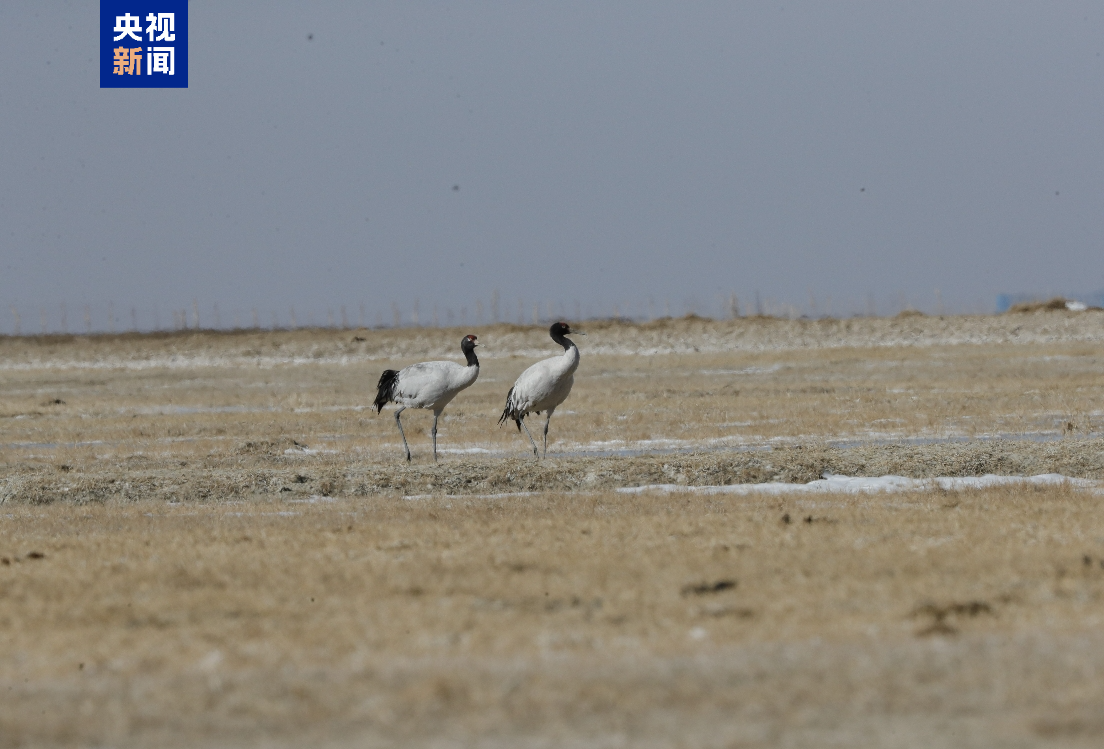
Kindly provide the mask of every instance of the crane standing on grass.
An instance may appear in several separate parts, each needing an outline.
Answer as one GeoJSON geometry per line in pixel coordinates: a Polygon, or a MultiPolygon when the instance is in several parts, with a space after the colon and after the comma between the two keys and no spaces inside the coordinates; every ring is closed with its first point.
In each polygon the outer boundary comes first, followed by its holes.
{"type": "Polygon", "coordinates": [[[579,350],[573,342],[564,336],[570,334],[586,335],[581,331],[572,331],[567,323],[557,322],[551,326],[549,333],[552,339],[566,350],[562,355],[543,360],[531,366],[521,374],[507,395],[506,405],[499,422],[499,426],[508,419],[515,421],[519,432],[523,427],[532,444],[535,456],[539,457],[537,447],[523,420],[529,412],[547,411],[544,429],[544,457],[547,457],[547,442],[549,422],[554,411],[569,396],[573,383],[573,377],[580,360],[579,350]]]}
{"type": "Polygon", "coordinates": [[[461,348],[467,363],[465,367],[452,361],[433,361],[414,364],[397,371],[384,370],[377,385],[378,391],[374,402],[378,414],[389,401],[400,405],[395,414],[395,420],[403,440],[407,462],[412,459],[399,416],[407,407],[432,409],[434,414],[432,433],[434,459],[437,463],[437,446],[436,442],[438,417],[450,401],[461,391],[472,385],[478,377],[479,363],[474,350],[478,345],[476,335],[467,335],[462,339],[461,348]]]}

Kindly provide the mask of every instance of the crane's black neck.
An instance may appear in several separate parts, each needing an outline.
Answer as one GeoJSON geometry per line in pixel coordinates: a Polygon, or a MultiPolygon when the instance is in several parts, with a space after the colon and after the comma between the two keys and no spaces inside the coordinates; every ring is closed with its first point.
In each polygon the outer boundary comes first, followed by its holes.
{"type": "Polygon", "coordinates": [[[557,331],[550,333],[552,340],[563,347],[565,351],[570,349],[575,344],[563,334],[557,331]]]}
{"type": "Polygon", "coordinates": [[[466,358],[467,366],[471,367],[473,366],[478,367],[479,363],[475,351],[475,346],[466,341],[462,346],[462,350],[466,358]]]}

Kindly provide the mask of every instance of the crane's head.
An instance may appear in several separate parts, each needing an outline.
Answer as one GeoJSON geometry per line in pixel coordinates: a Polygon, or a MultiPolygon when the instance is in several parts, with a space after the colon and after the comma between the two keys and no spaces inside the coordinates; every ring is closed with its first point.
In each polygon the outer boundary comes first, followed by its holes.
{"type": "Polygon", "coordinates": [[[549,333],[554,339],[557,337],[569,334],[586,335],[583,331],[577,329],[573,331],[568,324],[563,322],[557,322],[551,326],[549,333]]]}
{"type": "Polygon", "coordinates": [[[477,341],[477,336],[469,334],[462,339],[461,347],[463,351],[469,351],[480,345],[477,341]]]}

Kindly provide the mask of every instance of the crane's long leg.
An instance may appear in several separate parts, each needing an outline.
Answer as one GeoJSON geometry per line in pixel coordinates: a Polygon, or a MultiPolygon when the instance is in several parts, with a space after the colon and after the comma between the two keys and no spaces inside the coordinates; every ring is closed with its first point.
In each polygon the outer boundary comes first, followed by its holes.
{"type": "Polygon", "coordinates": [[[547,442],[549,423],[554,410],[555,409],[549,409],[547,413],[546,420],[544,427],[544,457],[546,460],[547,454],[547,442]]]}
{"type": "Polygon", "coordinates": [[[538,449],[524,421],[524,416],[518,421],[524,429],[532,444],[535,457],[539,457],[538,449]]]}
{"type": "Polygon", "coordinates": [[[433,444],[433,454],[435,463],[437,463],[437,424],[439,413],[435,411],[433,424],[431,432],[433,444]]]}
{"type": "Polygon", "coordinates": [[[395,414],[395,420],[403,440],[404,448],[406,452],[406,458],[409,463],[411,460],[411,455],[405,435],[401,424],[400,415],[405,409],[405,406],[398,408],[395,414]]]}

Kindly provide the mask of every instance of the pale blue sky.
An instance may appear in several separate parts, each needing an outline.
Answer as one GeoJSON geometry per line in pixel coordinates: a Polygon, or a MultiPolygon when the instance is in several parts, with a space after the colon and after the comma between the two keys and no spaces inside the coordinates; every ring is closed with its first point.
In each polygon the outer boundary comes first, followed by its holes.
{"type": "Polygon", "coordinates": [[[102,329],[109,300],[123,329],[134,306],[144,328],[196,302],[206,325],[218,303],[222,324],[259,318],[321,322],[345,304],[349,320],[391,321],[394,303],[407,320],[416,299],[424,322],[465,308],[472,324],[479,299],[486,319],[496,289],[504,318],[531,317],[534,301],[567,317],[621,312],[684,311],[689,303],[708,313],[730,294],[808,309],[861,312],[872,293],[879,313],[896,312],[902,303],[932,310],[937,287],[948,309],[990,309],[998,291],[1076,292],[1104,288],[1104,6],[1093,2],[1018,3],[628,2],[529,3],[191,2],[189,90],[102,90],[98,88],[98,2],[0,4],[0,331],[10,331],[15,304],[25,331],[59,327],[60,304],[67,304],[69,330],[82,330],[85,304],[102,329]]]}

